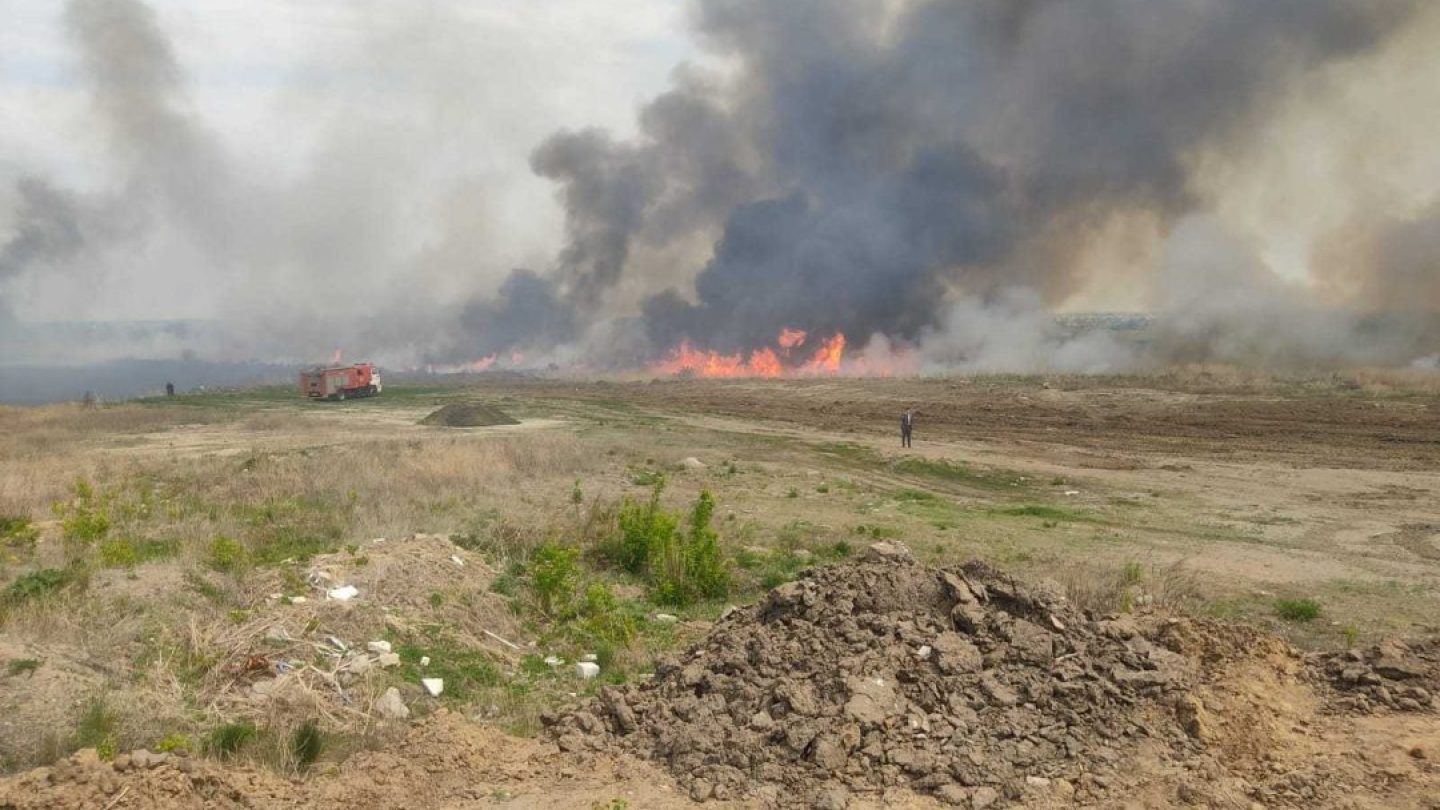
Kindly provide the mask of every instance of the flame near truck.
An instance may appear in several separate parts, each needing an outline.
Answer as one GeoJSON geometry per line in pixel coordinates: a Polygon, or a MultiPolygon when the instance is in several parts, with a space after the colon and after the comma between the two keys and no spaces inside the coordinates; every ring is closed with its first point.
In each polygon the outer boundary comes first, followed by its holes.
{"type": "Polygon", "coordinates": [[[311,399],[340,400],[377,395],[382,391],[381,377],[378,369],[371,363],[359,363],[349,366],[324,368],[317,367],[299,372],[299,386],[303,395],[311,399]]]}

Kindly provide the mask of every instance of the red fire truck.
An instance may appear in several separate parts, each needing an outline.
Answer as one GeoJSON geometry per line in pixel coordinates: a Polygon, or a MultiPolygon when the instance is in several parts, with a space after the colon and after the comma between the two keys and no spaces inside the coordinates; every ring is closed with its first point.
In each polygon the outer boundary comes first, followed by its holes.
{"type": "Polygon", "coordinates": [[[380,393],[382,389],[380,372],[371,363],[360,363],[349,366],[324,368],[318,367],[302,371],[299,376],[299,384],[302,394],[310,399],[344,400],[350,398],[372,396],[380,393]]]}

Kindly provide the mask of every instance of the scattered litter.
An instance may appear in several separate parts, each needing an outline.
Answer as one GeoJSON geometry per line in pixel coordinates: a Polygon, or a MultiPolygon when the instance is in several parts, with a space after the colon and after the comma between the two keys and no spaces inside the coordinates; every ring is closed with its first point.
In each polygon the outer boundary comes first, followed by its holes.
{"type": "Polygon", "coordinates": [[[587,653],[581,656],[581,662],[594,662],[598,661],[598,656],[594,653],[587,653]]]}
{"type": "Polygon", "coordinates": [[[550,655],[543,659],[544,663],[552,667],[557,667],[566,663],[564,659],[554,655],[550,655]]]}
{"type": "Polygon", "coordinates": [[[678,616],[666,613],[657,613],[653,618],[657,623],[666,624],[673,624],[678,622],[678,616]]]}
{"type": "Polygon", "coordinates": [[[292,605],[297,605],[304,604],[308,601],[306,597],[302,596],[297,596],[289,598],[289,603],[292,605]]]}
{"type": "Polygon", "coordinates": [[[444,680],[441,678],[421,678],[421,684],[432,697],[436,697],[440,696],[444,688],[444,680]]]}
{"type": "Polygon", "coordinates": [[[1077,496],[1081,493],[1077,490],[1067,490],[1062,493],[1066,496],[1077,496]]]}
{"type": "Polygon", "coordinates": [[[916,650],[916,657],[922,660],[928,660],[933,652],[933,648],[929,644],[923,645],[916,650]]]}
{"type": "Polygon", "coordinates": [[[338,588],[327,590],[327,598],[340,601],[347,601],[358,595],[359,590],[353,586],[347,585],[338,588]]]}
{"type": "Polygon", "coordinates": [[[429,666],[431,660],[429,656],[422,656],[420,660],[420,664],[422,667],[429,666]]]}
{"type": "Polygon", "coordinates": [[[381,640],[368,642],[366,646],[370,652],[380,654],[392,652],[392,644],[387,641],[381,640]]]}
{"type": "Polygon", "coordinates": [[[282,598],[284,594],[277,593],[273,593],[268,596],[268,600],[278,600],[282,598]]]}
{"type": "Polygon", "coordinates": [[[342,652],[345,652],[349,650],[348,646],[344,641],[333,635],[326,637],[326,642],[333,646],[342,652]]]}
{"type": "Polygon", "coordinates": [[[518,650],[524,649],[521,646],[502,637],[488,630],[483,630],[484,634],[508,646],[513,649],[518,650]]]}
{"type": "Polygon", "coordinates": [[[597,663],[581,661],[575,665],[575,670],[578,677],[587,680],[593,679],[599,675],[600,668],[597,663]]]}
{"type": "Polygon", "coordinates": [[[456,566],[460,567],[464,567],[465,563],[461,558],[456,555],[451,555],[450,559],[456,566]]]}

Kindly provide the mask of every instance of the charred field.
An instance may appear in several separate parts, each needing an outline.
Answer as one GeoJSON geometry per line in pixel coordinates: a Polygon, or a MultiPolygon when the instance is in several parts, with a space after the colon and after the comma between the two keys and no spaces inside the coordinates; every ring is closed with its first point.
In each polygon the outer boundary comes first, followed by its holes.
{"type": "Polygon", "coordinates": [[[451,384],[393,385],[373,400],[318,404],[298,401],[288,389],[246,389],[117,404],[0,410],[0,807],[550,806],[865,806],[1428,807],[1440,790],[1440,662],[1430,640],[1440,633],[1440,387],[1432,373],[1370,372],[1284,376],[1205,366],[1140,376],[585,380],[479,374],[451,384]],[[459,402],[497,407],[519,424],[455,429],[420,424],[435,409],[459,402]],[[900,448],[898,415],[916,410],[914,448],[900,448]],[[869,549],[906,546],[904,568],[869,549]]]}

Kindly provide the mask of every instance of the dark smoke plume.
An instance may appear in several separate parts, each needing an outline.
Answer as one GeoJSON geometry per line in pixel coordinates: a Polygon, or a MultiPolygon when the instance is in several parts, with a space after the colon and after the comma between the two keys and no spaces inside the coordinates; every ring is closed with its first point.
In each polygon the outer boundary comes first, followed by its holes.
{"type": "MultiPolygon", "coordinates": [[[[916,0],[892,5],[856,0],[699,0],[694,18],[703,43],[735,65],[733,76],[705,81],[692,72],[641,112],[642,134],[636,142],[619,142],[596,130],[560,133],[535,152],[534,169],[560,183],[570,236],[554,276],[577,329],[608,318],[605,292],[643,269],[632,266],[636,249],[667,246],[698,232],[715,233],[713,253],[694,278],[693,298],[683,286],[658,292],[642,306],[646,332],[659,349],[685,338],[720,349],[761,345],[784,327],[843,332],[854,341],[875,334],[910,340],[935,332],[956,300],[1017,289],[1037,290],[1043,303],[1059,303],[1083,282],[1077,260],[1092,232],[1116,217],[1143,211],[1167,228],[1207,205],[1196,167],[1203,157],[1253,138],[1257,124],[1298,85],[1324,67],[1375,51],[1422,7],[1416,0],[1301,0],[1174,2],[1120,0],[916,0]]],[[[652,289],[691,274],[673,272],[649,282],[652,289]]]]}

